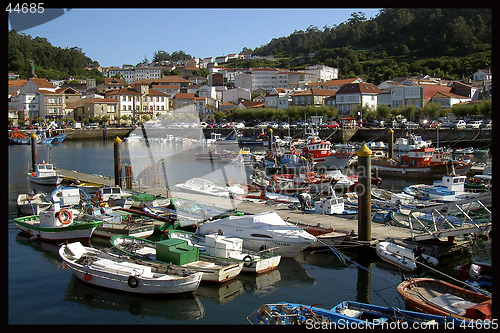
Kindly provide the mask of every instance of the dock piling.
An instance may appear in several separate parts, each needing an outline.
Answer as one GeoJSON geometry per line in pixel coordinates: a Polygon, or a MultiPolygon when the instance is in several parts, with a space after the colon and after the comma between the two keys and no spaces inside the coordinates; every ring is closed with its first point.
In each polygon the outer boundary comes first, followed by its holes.
{"type": "Polygon", "coordinates": [[[389,159],[393,158],[394,154],[394,130],[391,128],[390,128],[387,133],[389,134],[388,137],[388,157],[389,159]]]}
{"type": "Polygon", "coordinates": [[[361,241],[371,241],[371,159],[372,151],[364,143],[356,153],[358,157],[358,183],[357,187],[358,197],[358,239],[361,241]]]}
{"type": "Polygon", "coordinates": [[[35,133],[33,133],[31,137],[31,144],[32,162],[32,170],[35,170],[35,166],[37,162],[37,146],[36,148],[37,142],[37,137],[35,133]]]}
{"type": "Polygon", "coordinates": [[[114,141],[114,169],[115,185],[121,187],[122,179],[122,175],[121,154],[121,145],[122,140],[117,136],[114,141]]]}

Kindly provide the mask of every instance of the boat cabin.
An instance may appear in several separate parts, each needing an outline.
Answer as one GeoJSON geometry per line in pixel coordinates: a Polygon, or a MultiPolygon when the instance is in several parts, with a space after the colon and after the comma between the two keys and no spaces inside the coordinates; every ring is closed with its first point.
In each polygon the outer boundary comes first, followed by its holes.
{"type": "Polygon", "coordinates": [[[107,186],[106,186],[99,188],[100,194],[102,197],[103,201],[109,201],[109,199],[120,199],[124,196],[122,195],[124,194],[119,186],[113,186],[115,187],[107,186]]]}
{"type": "Polygon", "coordinates": [[[53,164],[43,162],[35,165],[35,176],[38,177],[49,177],[56,176],[56,172],[53,166],[53,164]]]}
{"type": "Polygon", "coordinates": [[[401,163],[404,164],[414,166],[425,166],[430,165],[431,161],[433,155],[435,150],[434,148],[423,147],[421,148],[409,150],[408,154],[401,156],[401,163]]]}
{"type": "Polygon", "coordinates": [[[460,193],[464,192],[464,188],[465,182],[467,178],[466,176],[443,176],[441,180],[434,181],[433,184],[435,186],[441,186],[445,187],[450,191],[452,191],[456,193],[460,193]]]}

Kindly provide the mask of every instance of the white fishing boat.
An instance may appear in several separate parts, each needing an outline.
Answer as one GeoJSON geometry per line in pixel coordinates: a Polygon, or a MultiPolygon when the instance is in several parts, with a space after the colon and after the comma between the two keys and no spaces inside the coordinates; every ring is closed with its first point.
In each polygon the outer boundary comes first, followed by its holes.
{"type": "Polygon", "coordinates": [[[195,272],[174,270],[163,266],[146,265],[135,263],[126,257],[116,255],[93,248],[84,246],[78,242],[60,246],[59,254],[68,267],[72,270],[73,274],[80,280],[92,285],[127,292],[139,294],[175,294],[195,291],[198,287],[203,273],[195,272]]]}
{"type": "Polygon", "coordinates": [[[405,137],[397,138],[394,143],[394,147],[393,149],[397,151],[409,151],[414,149],[425,148],[430,147],[432,144],[432,140],[424,140],[421,136],[411,133],[405,137]]]}
{"type": "Polygon", "coordinates": [[[435,258],[424,253],[420,253],[417,249],[413,250],[403,246],[387,241],[382,241],[377,243],[376,248],[376,253],[381,259],[407,271],[415,271],[417,268],[417,261],[423,262],[427,265],[434,266],[438,266],[438,260],[435,258]]]}
{"type": "Polygon", "coordinates": [[[333,189],[339,189],[344,190],[349,188],[356,183],[339,169],[335,169],[333,170],[327,170],[325,174],[326,179],[327,178],[332,178],[336,180],[333,185],[333,189]]]}
{"type": "Polygon", "coordinates": [[[222,197],[228,197],[231,195],[240,195],[245,193],[244,189],[236,185],[226,186],[219,185],[207,179],[194,177],[189,179],[183,183],[175,184],[175,186],[180,190],[202,194],[215,196],[222,197]]]}
{"type": "Polygon", "coordinates": [[[168,238],[186,240],[188,244],[199,248],[200,256],[208,256],[226,258],[232,259],[239,262],[243,262],[242,272],[247,272],[260,274],[275,269],[278,265],[281,259],[280,255],[265,251],[259,252],[243,248],[243,240],[240,238],[214,234],[209,234],[201,236],[191,232],[179,230],[170,230],[168,234],[168,238]]]}
{"type": "Polygon", "coordinates": [[[186,241],[178,239],[173,239],[163,240],[155,242],[150,240],[130,236],[120,235],[111,238],[111,244],[117,249],[123,253],[144,263],[151,263],[157,265],[165,265],[171,267],[177,267],[177,269],[185,269],[203,272],[202,281],[217,282],[225,282],[234,279],[241,271],[243,266],[243,262],[231,262],[226,259],[218,258],[200,258],[198,247],[188,245],[186,241]]]}
{"type": "Polygon", "coordinates": [[[308,233],[301,228],[291,223],[285,221],[275,212],[265,212],[252,215],[230,216],[216,220],[203,222],[197,226],[196,233],[200,235],[204,235],[216,233],[221,233],[226,236],[238,237],[243,239],[243,247],[254,250],[261,251],[265,249],[276,248],[276,253],[284,257],[292,257],[316,241],[316,237],[308,233]]]}
{"type": "Polygon", "coordinates": [[[22,232],[32,237],[40,239],[44,241],[53,242],[58,242],[68,240],[82,240],[87,242],[96,228],[104,222],[100,220],[87,221],[78,217],[73,218],[73,212],[68,209],[60,209],[57,204],[54,204],[51,209],[36,215],[14,218],[14,222],[22,232]]]}
{"type": "Polygon", "coordinates": [[[330,199],[323,198],[314,202],[314,211],[315,213],[331,215],[339,216],[344,217],[350,217],[357,216],[358,212],[357,209],[345,209],[345,203],[343,197],[337,197],[334,190],[330,199]]]}
{"type": "Polygon", "coordinates": [[[134,201],[131,197],[131,194],[127,193],[122,190],[120,186],[103,186],[95,193],[92,199],[94,204],[101,205],[106,204],[112,207],[116,207],[118,206],[123,208],[127,208],[127,209],[131,207],[134,201]]]}
{"type": "Polygon", "coordinates": [[[135,133],[130,133],[127,137],[123,138],[128,142],[138,142],[142,141],[143,137],[138,135],[135,133]]]}
{"type": "Polygon", "coordinates": [[[61,183],[63,179],[63,177],[57,174],[54,168],[53,164],[43,162],[35,164],[34,172],[28,173],[29,178],[33,183],[45,185],[57,185],[61,183]]]}
{"type": "Polygon", "coordinates": [[[38,194],[32,193],[19,194],[17,198],[17,205],[19,213],[23,215],[38,215],[42,212],[47,211],[52,205],[50,198],[44,193],[36,193],[38,194]]]}

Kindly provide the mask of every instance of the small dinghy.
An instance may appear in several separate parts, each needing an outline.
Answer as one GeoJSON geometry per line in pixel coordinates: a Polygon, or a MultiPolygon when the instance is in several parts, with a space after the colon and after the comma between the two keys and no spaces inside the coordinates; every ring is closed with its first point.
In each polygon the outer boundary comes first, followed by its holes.
{"type": "Polygon", "coordinates": [[[429,278],[413,278],[403,281],[398,285],[397,290],[401,297],[409,308],[431,314],[446,316],[451,316],[462,319],[471,319],[492,320],[492,297],[487,295],[472,291],[449,283],[445,281],[429,278]]]}
{"type": "Polygon", "coordinates": [[[42,212],[47,211],[52,206],[52,202],[46,193],[36,193],[38,194],[31,193],[27,193],[25,194],[19,194],[17,198],[17,205],[19,213],[23,215],[38,215],[42,212]]]}
{"type": "Polygon", "coordinates": [[[144,265],[136,263],[123,256],[120,256],[93,248],[84,246],[78,242],[62,245],[59,249],[59,255],[77,278],[89,284],[96,286],[127,292],[142,294],[174,294],[195,291],[198,287],[203,273],[188,271],[181,271],[153,265],[144,265]]]}
{"type": "Polygon", "coordinates": [[[387,241],[377,242],[376,248],[376,252],[379,257],[383,260],[397,266],[402,269],[409,271],[415,271],[417,268],[417,260],[431,266],[438,266],[438,260],[422,252],[422,250],[418,249],[413,250],[403,246],[387,241]]]}

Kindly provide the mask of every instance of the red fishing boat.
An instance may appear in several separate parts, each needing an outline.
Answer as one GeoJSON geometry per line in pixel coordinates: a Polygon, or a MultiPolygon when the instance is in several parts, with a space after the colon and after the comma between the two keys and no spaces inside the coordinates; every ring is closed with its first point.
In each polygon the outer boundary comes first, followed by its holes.
{"type": "Polygon", "coordinates": [[[311,128],[307,134],[309,134],[305,145],[302,149],[303,154],[314,161],[317,167],[325,167],[328,169],[344,169],[347,165],[351,157],[355,154],[351,152],[339,152],[331,149],[331,142],[320,138],[315,130],[311,128]]]}
{"type": "Polygon", "coordinates": [[[463,175],[469,172],[473,164],[450,160],[446,160],[436,157],[434,148],[430,147],[421,147],[421,148],[409,150],[408,154],[401,155],[399,159],[381,157],[372,159],[372,170],[376,175],[383,176],[418,177],[440,178],[444,175],[449,175],[454,172],[458,175],[463,175]]]}

